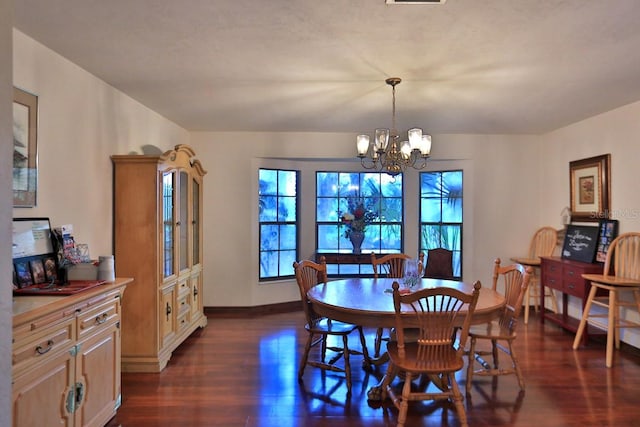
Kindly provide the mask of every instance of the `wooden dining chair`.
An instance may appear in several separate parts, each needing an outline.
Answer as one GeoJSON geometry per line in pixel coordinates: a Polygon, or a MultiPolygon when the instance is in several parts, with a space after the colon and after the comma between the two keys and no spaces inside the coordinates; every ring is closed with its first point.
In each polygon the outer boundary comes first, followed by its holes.
{"type": "Polygon", "coordinates": [[[327,281],[326,260],[322,256],[319,264],[307,259],[293,264],[306,322],[304,327],[308,334],[303,355],[300,361],[298,373],[298,378],[301,382],[306,365],[329,371],[341,372],[345,374],[347,385],[347,394],[351,394],[352,383],[351,378],[350,355],[363,355],[365,364],[370,363],[364,334],[361,326],[340,322],[320,316],[315,312],[306,294],[311,288],[327,281]],[[348,345],[348,337],[353,331],[358,331],[362,348],[362,352],[350,349],[348,345]],[[310,350],[320,344],[320,353],[317,359],[310,359],[310,350]],[[342,346],[329,345],[328,340],[330,336],[341,338],[342,346]],[[331,351],[335,354],[327,361],[327,350],[331,351]],[[341,367],[335,363],[344,358],[344,363],[341,367]]]}
{"type": "Polygon", "coordinates": [[[529,286],[533,271],[532,267],[525,267],[519,264],[514,264],[502,267],[500,258],[495,259],[492,289],[499,292],[498,285],[502,283],[505,300],[505,304],[499,317],[493,321],[482,324],[472,325],[469,330],[469,337],[470,345],[467,353],[468,357],[466,384],[466,393],[470,394],[473,376],[495,376],[516,374],[521,391],[526,387],[513,344],[517,336],[516,331],[524,297],[529,286]],[[510,357],[511,366],[507,368],[499,365],[499,352],[503,352],[510,357]],[[480,349],[476,346],[482,341],[490,343],[490,349],[480,349]],[[492,356],[492,365],[482,357],[488,355],[492,356]],[[476,369],[476,361],[481,367],[476,369]]]}
{"type": "MultiPolygon", "coordinates": [[[[402,278],[404,273],[404,264],[407,259],[411,259],[411,256],[402,253],[388,254],[378,257],[372,251],[371,256],[371,262],[373,269],[374,278],[376,279],[380,277],[393,278],[402,278]]],[[[388,341],[388,336],[383,338],[384,332],[382,328],[377,328],[374,344],[374,357],[380,357],[381,341],[388,341]]],[[[418,270],[419,276],[422,276],[424,257],[424,253],[420,252],[418,259],[418,270]]]]}
{"type": "Polygon", "coordinates": [[[406,294],[400,294],[398,281],[392,285],[395,314],[396,340],[390,342],[386,345],[390,361],[382,386],[382,398],[390,397],[395,407],[399,410],[397,426],[404,427],[410,401],[433,400],[450,400],[454,404],[462,426],[468,426],[462,396],[454,374],[464,368],[463,355],[471,319],[476,306],[481,286],[480,282],[475,282],[473,292],[469,294],[453,288],[439,287],[422,289],[406,294]],[[412,384],[412,378],[427,376],[434,382],[434,386],[416,389],[412,384]],[[401,371],[405,376],[401,394],[397,394],[393,386],[393,380],[401,371]],[[413,336],[417,327],[417,339],[405,340],[405,329],[411,329],[413,336]],[[466,313],[460,310],[466,307],[466,313]]]}
{"type": "MultiPolygon", "coordinates": [[[[557,301],[553,289],[544,286],[540,281],[540,257],[547,256],[552,256],[557,245],[558,233],[556,229],[552,227],[546,226],[538,229],[534,234],[530,243],[527,258],[528,259],[536,262],[530,266],[533,268],[533,274],[530,279],[529,287],[524,298],[524,323],[528,325],[530,306],[533,302],[534,309],[537,313],[539,310],[541,298],[543,294],[545,299],[550,299],[552,309],[556,314],[558,311],[557,301]]],[[[516,263],[520,263],[518,258],[512,258],[516,263]]]]}
{"type": "Polygon", "coordinates": [[[590,281],[591,286],[573,344],[574,351],[578,348],[587,325],[591,324],[607,332],[606,353],[606,367],[610,368],[613,364],[613,347],[620,349],[620,330],[627,328],[640,328],[640,323],[621,318],[620,308],[631,307],[640,312],[640,232],[629,232],[620,235],[611,242],[607,254],[603,270],[604,274],[582,274],[583,279],[590,281]],[[632,293],[633,301],[620,299],[620,293],[632,293]],[[603,307],[605,311],[591,310],[593,305],[603,307]],[[603,296],[599,291],[604,292],[603,296]],[[601,321],[606,318],[606,322],[601,321]]]}
{"type": "Polygon", "coordinates": [[[424,277],[429,278],[442,279],[446,279],[450,280],[454,278],[453,267],[453,251],[443,248],[437,248],[433,249],[429,249],[427,253],[424,277]]]}

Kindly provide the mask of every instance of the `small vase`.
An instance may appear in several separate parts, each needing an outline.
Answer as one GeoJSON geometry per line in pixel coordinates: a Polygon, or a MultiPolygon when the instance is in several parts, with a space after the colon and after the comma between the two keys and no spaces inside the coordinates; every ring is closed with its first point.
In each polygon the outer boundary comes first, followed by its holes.
{"type": "Polygon", "coordinates": [[[364,237],[364,232],[358,231],[351,231],[349,234],[349,238],[351,242],[353,247],[353,251],[351,251],[355,254],[360,254],[361,252],[361,246],[365,236],[364,237]]]}

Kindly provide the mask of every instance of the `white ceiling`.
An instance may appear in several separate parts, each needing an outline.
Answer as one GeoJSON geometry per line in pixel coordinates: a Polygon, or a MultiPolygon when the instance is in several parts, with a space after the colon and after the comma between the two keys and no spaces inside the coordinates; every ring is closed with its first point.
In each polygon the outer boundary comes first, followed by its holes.
{"type": "Polygon", "coordinates": [[[14,27],[188,130],[233,131],[287,131],[370,132],[376,127],[391,127],[391,88],[383,82],[389,76],[401,77],[404,81],[396,88],[398,129],[420,126],[430,133],[543,133],[640,99],[640,0],[449,0],[443,5],[387,5],[381,0],[14,0],[14,27]]]}

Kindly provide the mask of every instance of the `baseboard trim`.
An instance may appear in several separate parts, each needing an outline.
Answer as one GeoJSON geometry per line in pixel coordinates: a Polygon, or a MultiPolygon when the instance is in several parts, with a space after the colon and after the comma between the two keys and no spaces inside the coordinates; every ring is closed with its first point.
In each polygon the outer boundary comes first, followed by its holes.
{"type": "Polygon", "coordinates": [[[293,301],[281,303],[247,307],[204,307],[204,312],[207,317],[212,318],[246,318],[257,317],[265,315],[301,311],[300,301],[293,301]]]}

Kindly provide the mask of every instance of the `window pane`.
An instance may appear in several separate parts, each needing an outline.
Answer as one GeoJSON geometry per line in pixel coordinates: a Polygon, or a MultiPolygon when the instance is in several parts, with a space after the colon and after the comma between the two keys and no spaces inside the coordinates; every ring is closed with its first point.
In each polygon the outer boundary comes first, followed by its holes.
{"type": "Polygon", "coordinates": [[[296,225],[283,225],[279,227],[279,246],[280,250],[290,250],[296,248],[296,243],[297,229],[296,225]]]}
{"type": "Polygon", "coordinates": [[[275,195],[277,190],[277,171],[273,170],[269,170],[261,169],[259,172],[259,195],[275,195]]]}
{"type": "Polygon", "coordinates": [[[297,194],[296,181],[296,173],[291,171],[278,171],[278,194],[282,196],[294,196],[297,194]]]}
{"type": "Polygon", "coordinates": [[[296,257],[296,253],[295,249],[290,251],[281,251],[280,253],[279,272],[279,276],[290,276],[295,274],[293,267],[293,263],[297,260],[296,257]]]}
{"type": "Polygon", "coordinates": [[[278,216],[278,222],[295,222],[297,217],[296,207],[297,201],[295,196],[293,197],[279,197],[278,216]]]}
{"type": "Polygon", "coordinates": [[[259,221],[263,222],[268,221],[276,221],[278,212],[277,207],[277,200],[278,200],[276,196],[261,196],[259,203],[259,221]]]}
{"type": "Polygon", "coordinates": [[[317,197],[336,197],[338,190],[338,173],[318,172],[316,175],[316,179],[317,197]]]}
{"type": "Polygon", "coordinates": [[[441,216],[441,199],[427,198],[421,198],[421,222],[440,222],[442,217],[441,216]]]}
{"type": "Polygon", "coordinates": [[[316,220],[319,222],[330,221],[334,222],[339,220],[338,215],[338,202],[335,197],[329,198],[324,197],[317,199],[317,203],[316,220]]]}

